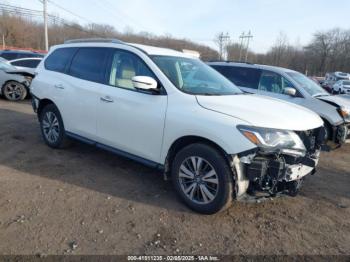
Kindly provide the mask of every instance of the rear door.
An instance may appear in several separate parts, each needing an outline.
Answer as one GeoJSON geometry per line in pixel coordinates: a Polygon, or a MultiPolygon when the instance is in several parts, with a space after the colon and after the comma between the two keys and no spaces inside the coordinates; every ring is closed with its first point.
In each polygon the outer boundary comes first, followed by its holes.
{"type": "Polygon", "coordinates": [[[109,48],[95,47],[83,47],[78,49],[73,57],[66,76],[66,81],[59,86],[58,87],[58,92],[64,93],[65,105],[63,109],[63,113],[66,117],[67,128],[69,132],[92,140],[96,140],[96,128],[97,114],[96,109],[99,98],[100,90],[104,87],[103,83],[105,79],[105,72],[108,52],[109,48]]]}
{"type": "Polygon", "coordinates": [[[133,53],[127,51],[116,49],[112,49],[107,71],[106,84],[99,89],[97,128],[98,141],[103,144],[122,151],[154,162],[158,162],[160,157],[167,104],[167,96],[164,94],[156,94],[138,90],[133,87],[132,80],[132,76],[148,76],[156,79],[156,76],[140,57],[133,53]]]}

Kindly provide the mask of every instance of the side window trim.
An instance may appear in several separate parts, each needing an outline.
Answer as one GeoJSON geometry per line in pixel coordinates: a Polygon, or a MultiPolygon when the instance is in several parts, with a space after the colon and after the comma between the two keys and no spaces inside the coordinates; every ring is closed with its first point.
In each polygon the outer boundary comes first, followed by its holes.
{"type": "Polygon", "coordinates": [[[131,51],[119,48],[109,48],[110,50],[106,60],[106,66],[104,84],[111,87],[125,90],[135,92],[151,95],[167,95],[167,93],[163,85],[154,72],[141,57],[137,54],[131,51]],[[128,53],[137,57],[144,66],[151,72],[152,72],[154,78],[157,82],[160,90],[160,92],[156,94],[151,92],[123,87],[116,85],[111,85],[109,82],[111,72],[114,53],[116,51],[128,53]]]}
{"type": "Polygon", "coordinates": [[[71,56],[66,65],[63,72],[62,73],[69,75],[70,66],[71,66],[73,60],[77,53],[80,48],[76,48],[76,49],[71,56]]]}

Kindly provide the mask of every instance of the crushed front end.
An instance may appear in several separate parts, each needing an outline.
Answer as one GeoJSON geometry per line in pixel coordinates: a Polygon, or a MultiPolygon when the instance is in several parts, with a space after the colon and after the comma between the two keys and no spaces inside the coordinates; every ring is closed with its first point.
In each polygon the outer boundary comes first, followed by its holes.
{"type": "MultiPolygon", "coordinates": [[[[244,192],[251,196],[258,197],[268,197],[283,193],[295,196],[299,190],[303,178],[307,175],[315,173],[321,149],[325,141],[325,131],[324,126],[316,129],[305,131],[288,131],[299,136],[294,138],[300,145],[294,147],[286,143],[284,149],[283,145],[270,147],[261,145],[261,141],[256,141],[257,149],[239,154],[235,165],[237,173],[242,177],[237,181],[246,181],[246,189],[237,191],[237,198],[244,192]]],[[[257,136],[257,140],[263,140],[264,138],[257,136]]],[[[240,183],[238,187],[245,184],[240,183]]],[[[249,140],[254,141],[252,137],[249,140]]],[[[247,131],[243,128],[243,132],[247,131]]]]}

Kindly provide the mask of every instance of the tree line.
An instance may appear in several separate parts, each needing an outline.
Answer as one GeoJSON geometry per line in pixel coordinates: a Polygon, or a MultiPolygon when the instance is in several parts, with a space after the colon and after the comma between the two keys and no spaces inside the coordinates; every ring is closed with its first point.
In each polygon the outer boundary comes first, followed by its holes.
{"type": "MultiPolygon", "coordinates": [[[[207,46],[199,44],[187,39],[181,39],[175,38],[170,35],[159,36],[146,32],[135,33],[130,29],[123,32],[117,31],[113,26],[101,24],[90,24],[83,26],[77,23],[66,21],[57,17],[58,18],[51,18],[48,29],[49,41],[50,46],[63,43],[65,40],[81,38],[116,38],[126,42],[130,42],[174,49],[181,51],[184,49],[199,51],[203,60],[210,60],[218,57],[218,52],[214,49],[207,46]]],[[[42,23],[24,16],[2,12],[0,15],[0,34],[2,34],[7,46],[11,46],[23,48],[32,48],[42,50],[44,49],[44,31],[42,23]]]]}
{"type": "MultiPolygon", "coordinates": [[[[248,62],[255,63],[279,66],[299,71],[308,75],[323,76],[328,72],[341,71],[350,73],[350,30],[345,30],[337,28],[328,31],[316,32],[313,36],[309,44],[305,46],[295,45],[290,44],[285,34],[281,33],[270,49],[264,54],[255,53],[248,49],[248,62]]],[[[232,43],[227,46],[227,52],[228,60],[238,60],[240,55],[247,50],[242,50],[240,44],[236,43],[232,43]]]]}
{"type": "MultiPolygon", "coordinates": [[[[305,46],[290,44],[285,34],[281,33],[272,46],[265,54],[258,53],[248,50],[248,62],[255,63],[279,66],[296,70],[311,75],[323,76],[327,72],[337,71],[350,72],[350,30],[334,29],[328,31],[318,32],[314,34],[310,43],[305,46]]],[[[48,30],[49,34],[49,44],[54,45],[62,43],[66,40],[70,39],[96,37],[99,38],[116,38],[126,42],[131,42],[169,48],[181,51],[184,49],[188,49],[197,51],[201,54],[201,58],[206,61],[219,59],[219,52],[208,46],[196,43],[188,39],[181,39],[175,38],[170,35],[159,36],[146,32],[135,33],[131,30],[120,32],[110,25],[98,24],[93,23],[84,26],[77,23],[51,17],[48,30]]],[[[4,11],[0,13],[0,31],[7,46],[13,46],[25,48],[44,49],[44,43],[43,24],[34,19],[29,18],[18,14],[7,13],[4,11]]],[[[244,60],[245,54],[240,44],[231,42],[225,46],[227,59],[236,61],[240,58],[244,60]]]]}

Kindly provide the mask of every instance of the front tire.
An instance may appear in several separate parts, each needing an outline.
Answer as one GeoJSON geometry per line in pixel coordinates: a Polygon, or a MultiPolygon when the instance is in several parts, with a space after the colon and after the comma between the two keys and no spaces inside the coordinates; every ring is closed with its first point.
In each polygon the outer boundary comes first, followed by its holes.
{"type": "Polygon", "coordinates": [[[49,147],[56,148],[63,148],[69,145],[69,140],[66,136],[62,118],[58,109],[54,104],[46,105],[40,113],[39,117],[40,125],[42,136],[45,142],[49,147]]]}
{"type": "Polygon", "coordinates": [[[20,83],[16,81],[9,81],[4,85],[2,89],[2,93],[7,100],[12,101],[19,101],[24,100],[27,96],[28,92],[27,89],[24,84],[20,83]]]}
{"type": "Polygon", "coordinates": [[[213,214],[222,211],[230,206],[233,198],[233,178],[232,171],[227,161],[221,152],[214,148],[205,144],[197,143],[187,146],[178,152],[172,164],[172,179],[175,189],[182,200],[188,207],[197,212],[204,214],[213,214]]]}

